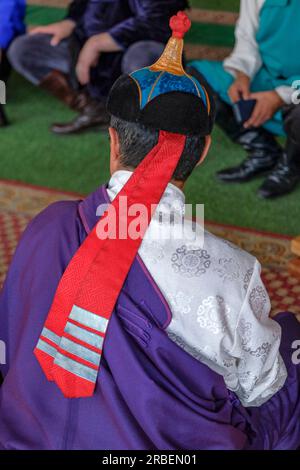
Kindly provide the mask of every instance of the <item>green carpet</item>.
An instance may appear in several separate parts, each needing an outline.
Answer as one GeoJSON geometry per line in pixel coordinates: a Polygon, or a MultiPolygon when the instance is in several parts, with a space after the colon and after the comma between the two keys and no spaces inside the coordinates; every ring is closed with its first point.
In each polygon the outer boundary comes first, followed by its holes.
{"type": "Polygon", "coordinates": [[[239,11],[240,0],[189,0],[189,2],[192,7],[212,10],[231,11],[239,11]]]}
{"type": "MultiPolygon", "coordinates": [[[[14,179],[29,183],[87,194],[107,179],[109,174],[108,155],[108,138],[106,134],[95,132],[69,137],[57,137],[48,132],[49,124],[55,121],[63,121],[71,117],[72,113],[59,103],[40,90],[33,87],[16,75],[13,75],[9,88],[7,111],[13,125],[8,128],[0,130],[0,144],[1,166],[0,178],[14,179]]],[[[281,233],[295,235],[300,233],[299,201],[300,187],[292,194],[277,201],[264,202],[258,199],[255,194],[261,180],[243,185],[224,185],[215,181],[215,171],[237,162],[243,157],[243,151],[237,146],[232,145],[219,129],[215,129],[213,146],[207,160],[193,175],[187,185],[186,191],[188,203],[205,203],[206,218],[215,221],[281,233]]]]}
{"type": "Polygon", "coordinates": [[[228,25],[206,24],[193,23],[191,28],[189,32],[186,36],[186,42],[189,43],[200,44],[219,47],[233,47],[235,39],[234,38],[234,27],[228,25]]]}
{"type": "Polygon", "coordinates": [[[54,22],[59,21],[63,19],[65,15],[65,9],[61,8],[47,7],[31,5],[28,5],[26,11],[26,20],[27,24],[34,25],[45,25],[54,22]]]}

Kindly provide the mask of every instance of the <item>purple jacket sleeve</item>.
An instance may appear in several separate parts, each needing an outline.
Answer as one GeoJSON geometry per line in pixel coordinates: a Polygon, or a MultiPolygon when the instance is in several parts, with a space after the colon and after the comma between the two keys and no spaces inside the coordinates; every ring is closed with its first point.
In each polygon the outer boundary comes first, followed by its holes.
{"type": "Polygon", "coordinates": [[[139,2],[139,6],[136,10],[136,14],[117,24],[110,28],[109,32],[116,42],[124,49],[126,48],[135,42],[145,40],[153,40],[165,43],[170,35],[169,22],[170,17],[179,10],[183,9],[187,6],[184,1],[156,0],[144,0],[139,2]]]}
{"type": "Polygon", "coordinates": [[[88,4],[88,0],[74,0],[69,6],[67,14],[66,19],[70,19],[77,23],[81,20],[85,13],[88,4]]]}
{"type": "Polygon", "coordinates": [[[0,372],[5,378],[10,368],[20,341],[23,336],[23,329],[30,320],[32,313],[37,310],[42,316],[50,308],[59,280],[69,261],[80,245],[81,230],[77,215],[78,207],[78,201],[62,201],[51,205],[31,221],[24,233],[14,255],[7,277],[0,295],[0,372]]]}
{"type": "Polygon", "coordinates": [[[170,34],[169,23],[170,17],[178,11],[186,8],[187,6],[186,1],[154,0],[143,0],[138,2],[139,6],[136,11],[136,14],[117,24],[110,28],[109,32],[115,41],[124,49],[125,49],[133,43],[142,40],[153,40],[161,42],[166,42],[170,34]]]}
{"type": "Polygon", "coordinates": [[[169,21],[170,17],[178,11],[187,8],[188,4],[186,0],[90,0],[85,14],[84,23],[85,32],[87,37],[103,32],[108,32],[119,45],[124,49],[128,48],[132,43],[142,40],[155,40],[161,42],[166,42],[170,35],[169,21]]]}

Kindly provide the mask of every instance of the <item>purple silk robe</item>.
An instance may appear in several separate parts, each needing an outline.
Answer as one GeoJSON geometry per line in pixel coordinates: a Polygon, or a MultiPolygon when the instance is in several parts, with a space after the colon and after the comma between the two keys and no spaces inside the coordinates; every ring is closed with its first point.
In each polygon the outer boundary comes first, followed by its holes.
{"type": "Polygon", "coordinates": [[[138,256],[133,264],[117,303],[109,325],[95,394],[92,398],[66,399],[55,385],[47,380],[33,354],[59,281],[70,260],[96,222],[96,207],[107,200],[106,187],[101,187],[84,201],[55,203],[40,214],[28,227],[15,254],[0,300],[0,339],[7,344],[7,364],[2,367],[4,379],[0,395],[0,449],[102,449],[106,450],[141,449],[296,449],[300,444],[300,368],[290,362],[291,342],[300,336],[300,326],[292,315],[284,314],[280,320],[283,330],[282,354],[289,371],[289,377],[284,388],[259,409],[244,409],[234,394],[226,389],[223,378],[198,361],[170,340],[164,330],[172,315],[166,301],[138,256]]]}

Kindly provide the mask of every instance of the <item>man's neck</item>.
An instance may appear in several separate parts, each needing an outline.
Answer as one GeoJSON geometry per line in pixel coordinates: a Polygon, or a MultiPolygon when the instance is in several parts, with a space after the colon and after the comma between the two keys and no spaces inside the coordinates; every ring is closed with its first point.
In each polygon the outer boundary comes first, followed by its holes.
{"type": "Polygon", "coordinates": [[[182,191],[184,191],[185,182],[172,179],[170,182],[171,183],[182,191]]]}
{"type": "MultiPolygon", "coordinates": [[[[172,184],[182,191],[184,191],[185,181],[181,181],[172,179],[170,182],[172,184]]],[[[132,168],[120,166],[121,167],[118,167],[116,171],[128,171],[133,172],[134,170],[134,168],[132,168]]]]}

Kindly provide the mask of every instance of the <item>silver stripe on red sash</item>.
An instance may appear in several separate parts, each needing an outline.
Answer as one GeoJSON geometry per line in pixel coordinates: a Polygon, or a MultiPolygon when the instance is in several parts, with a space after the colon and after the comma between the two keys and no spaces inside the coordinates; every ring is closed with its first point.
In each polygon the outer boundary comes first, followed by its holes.
{"type": "Polygon", "coordinates": [[[61,354],[62,353],[57,353],[55,359],[53,363],[75,375],[93,383],[95,383],[97,379],[98,371],[93,369],[74,360],[61,354]]]}
{"type": "Polygon", "coordinates": [[[56,348],[53,347],[46,342],[41,339],[39,339],[36,348],[44,352],[49,355],[49,356],[54,357],[56,356],[57,352],[56,348]]]}
{"type": "Polygon", "coordinates": [[[101,355],[85,347],[74,342],[67,338],[63,337],[60,344],[60,348],[93,364],[97,366],[99,365],[101,357],[101,355]]]}
{"type": "Polygon", "coordinates": [[[61,339],[60,336],[59,336],[47,328],[45,326],[42,331],[41,336],[43,336],[50,340],[54,343],[58,345],[59,345],[61,339]]]}
{"type": "Polygon", "coordinates": [[[69,318],[75,320],[83,325],[91,328],[102,333],[105,333],[108,325],[108,320],[105,318],[90,312],[75,305],[74,305],[71,311],[69,318]]]}
{"type": "Polygon", "coordinates": [[[65,328],[65,332],[78,339],[85,342],[86,343],[91,346],[93,346],[99,349],[101,349],[103,344],[104,338],[84,329],[77,326],[69,322],[68,321],[65,328]]]}

